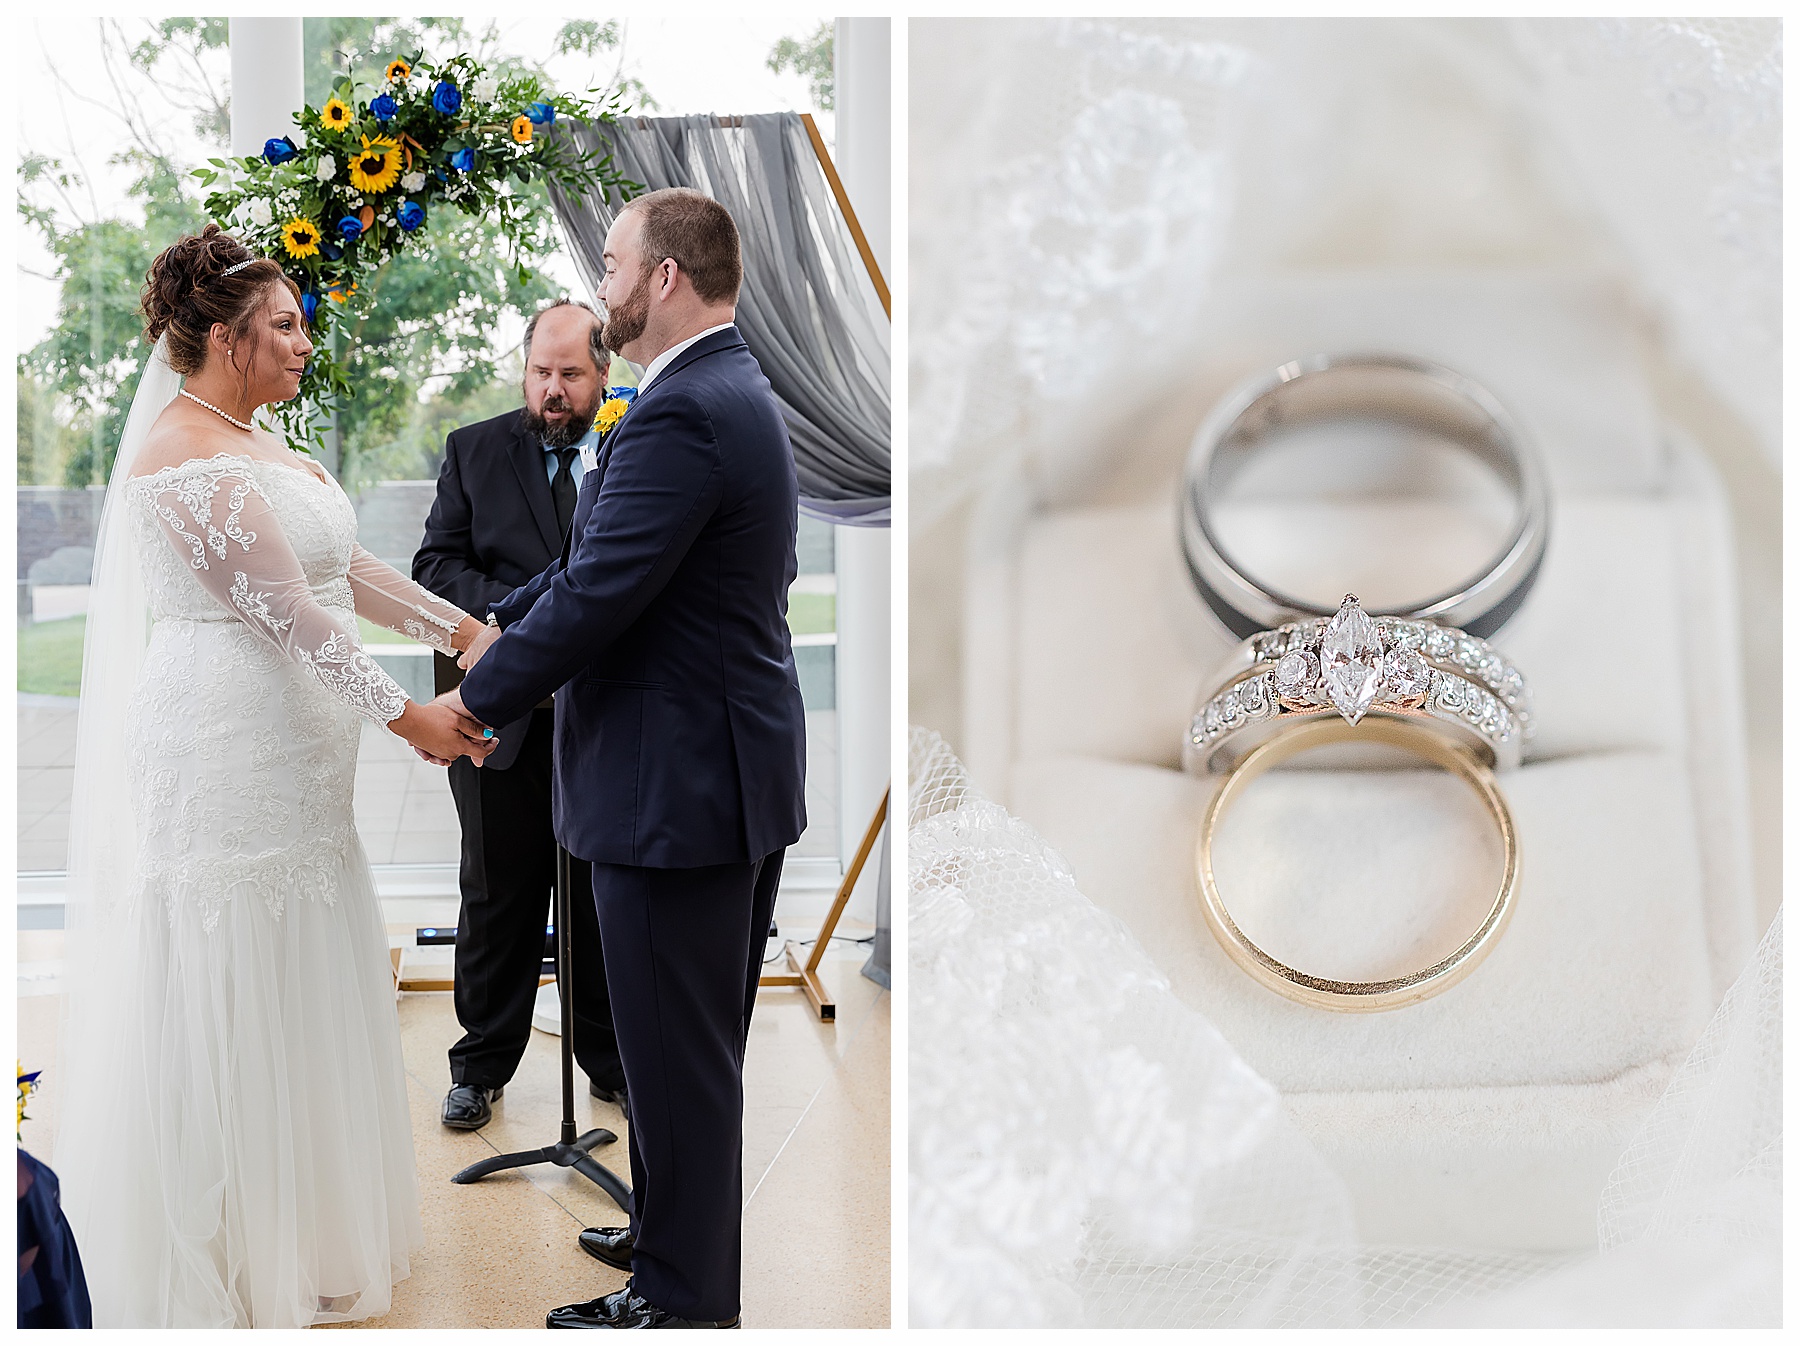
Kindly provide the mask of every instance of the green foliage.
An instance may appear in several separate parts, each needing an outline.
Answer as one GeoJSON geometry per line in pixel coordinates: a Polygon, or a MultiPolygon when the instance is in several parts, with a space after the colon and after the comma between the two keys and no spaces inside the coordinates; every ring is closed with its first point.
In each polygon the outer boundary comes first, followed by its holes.
{"type": "Polygon", "coordinates": [[[145,277],[161,243],[201,227],[203,214],[165,162],[142,150],[130,150],[113,159],[139,169],[131,190],[146,214],[143,226],[112,218],[60,229],[52,214],[25,201],[23,189],[50,178],[79,182],[52,160],[31,157],[21,165],[22,213],[44,232],[62,282],[57,325],[39,345],[21,359],[22,372],[71,407],[71,427],[79,441],[61,456],[63,484],[74,486],[106,482],[144,354],[138,306],[145,277]]]}
{"type": "Polygon", "coordinates": [[[203,52],[229,49],[229,19],[220,18],[172,18],[153,22],[153,32],[129,48],[130,64],[148,76],[181,81],[195,130],[205,141],[228,143],[230,134],[230,107],[228,94],[214,87],[200,56],[203,52]]]}
{"type": "MultiPolygon", "coordinates": [[[[397,258],[423,250],[455,215],[485,223],[494,252],[474,256],[439,247],[436,262],[478,267],[507,292],[502,301],[515,308],[535,277],[524,261],[552,247],[549,204],[540,190],[546,177],[570,192],[617,192],[629,198],[638,188],[615,169],[609,154],[578,150],[570,138],[553,133],[558,113],[609,121],[618,109],[613,94],[596,103],[550,90],[538,73],[491,70],[464,52],[433,62],[418,52],[380,54],[366,78],[359,78],[356,53],[336,52],[347,68],[322,107],[302,107],[280,163],[263,156],[213,160],[193,174],[209,190],[205,210],[262,254],[277,259],[300,291],[317,345],[294,401],[273,409],[274,418],[294,444],[323,443],[328,412],[354,402],[360,389],[340,353],[361,350],[389,297],[405,301],[405,284],[395,287],[386,271],[397,258]]],[[[455,346],[464,308],[459,304],[425,318],[450,328],[455,346]]]]}
{"type": "MultiPolygon", "coordinates": [[[[123,24],[106,21],[112,47],[127,58],[115,62],[123,151],[111,161],[133,166],[132,205],[144,218],[84,219],[84,180],[55,157],[27,150],[20,157],[18,207],[23,221],[45,238],[62,290],[56,325],[19,363],[19,481],[76,485],[105,482],[144,354],[137,306],[144,276],[157,251],[207,220],[187,164],[161,146],[136,109],[161,98],[189,116],[215,158],[228,163],[229,99],[210,84],[229,36],[224,19],[170,19],[143,25],[148,35],[126,39],[123,24]]],[[[477,200],[474,210],[438,208],[401,253],[368,275],[353,312],[340,313],[334,336],[342,388],[356,392],[337,406],[338,471],[352,493],[376,479],[433,475],[446,431],[518,405],[517,370],[497,370],[491,337],[506,311],[527,312],[552,295],[549,284],[523,264],[558,247],[544,186],[510,176],[505,194],[511,231],[477,200]]],[[[366,99],[391,54],[422,54],[429,62],[461,52],[488,66],[505,90],[521,95],[542,70],[500,53],[498,29],[490,24],[476,32],[461,19],[331,17],[303,22],[305,96],[316,108],[349,78],[366,99]]],[[[580,20],[564,24],[557,50],[597,56],[618,47],[619,25],[580,20]]],[[[618,87],[596,101],[622,110],[627,105],[618,87]]]]}
{"type": "Polygon", "coordinates": [[[779,74],[790,70],[806,79],[816,107],[821,111],[833,111],[835,106],[834,43],[835,24],[833,20],[827,19],[811,34],[802,38],[784,37],[771,48],[766,64],[772,72],[779,74]]]}
{"type": "Polygon", "coordinates": [[[65,464],[77,442],[77,437],[56,415],[56,394],[39,381],[25,357],[20,355],[17,365],[17,482],[22,485],[62,481],[65,464]]]}

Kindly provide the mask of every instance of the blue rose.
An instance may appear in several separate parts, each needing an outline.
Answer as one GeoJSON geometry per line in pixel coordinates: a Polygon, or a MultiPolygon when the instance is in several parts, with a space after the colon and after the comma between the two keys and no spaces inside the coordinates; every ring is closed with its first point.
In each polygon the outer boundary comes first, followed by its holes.
{"type": "Polygon", "coordinates": [[[299,152],[288,137],[266,139],[262,153],[266,161],[272,165],[279,165],[295,158],[299,152]]]}
{"type": "Polygon", "coordinates": [[[344,251],[342,247],[328,239],[322,238],[319,245],[321,253],[327,260],[335,261],[341,259],[344,251]]]}
{"type": "Polygon", "coordinates": [[[462,103],[462,95],[454,84],[446,80],[438,82],[433,91],[432,102],[434,109],[442,115],[449,116],[456,114],[460,110],[462,103]]]}
{"type": "Polygon", "coordinates": [[[475,157],[473,149],[469,147],[465,147],[455,153],[450,162],[452,167],[462,172],[468,172],[474,167],[475,157]]]}
{"type": "Polygon", "coordinates": [[[408,200],[401,205],[397,214],[397,221],[404,232],[414,232],[425,220],[425,209],[416,201],[408,200]]]}
{"type": "Polygon", "coordinates": [[[370,110],[377,120],[384,122],[393,118],[397,112],[397,105],[394,99],[389,95],[384,93],[372,100],[369,105],[370,110]]]}
{"type": "Polygon", "coordinates": [[[608,388],[606,395],[608,399],[623,399],[628,405],[634,400],[637,393],[637,388],[629,385],[608,388]]]}
{"type": "Polygon", "coordinates": [[[309,324],[313,321],[319,302],[318,294],[308,291],[301,294],[301,301],[305,318],[309,324]]]}
{"type": "Polygon", "coordinates": [[[548,102],[541,101],[532,103],[526,107],[524,114],[531,122],[538,125],[553,124],[555,120],[555,110],[554,105],[548,102]]]}
{"type": "Polygon", "coordinates": [[[364,230],[360,220],[356,217],[347,215],[338,222],[338,231],[341,237],[347,242],[354,242],[364,230]]]}

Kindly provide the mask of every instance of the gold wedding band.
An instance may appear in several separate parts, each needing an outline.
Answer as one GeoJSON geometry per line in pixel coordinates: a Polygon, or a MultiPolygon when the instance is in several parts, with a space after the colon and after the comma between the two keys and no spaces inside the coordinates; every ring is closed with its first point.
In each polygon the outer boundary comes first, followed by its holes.
{"type": "Polygon", "coordinates": [[[1511,916],[1518,886],[1519,844],[1512,816],[1490,770],[1466,747],[1411,721],[1366,719],[1355,726],[1336,718],[1299,724],[1254,748],[1232,769],[1202,815],[1196,859],[1204,918],[1227,954],[1254,979],[1284,997],[1316,1008],[1352,1012],[1371,1012],[1403,1007],[1437,995],[1469,975],[1491,950],[1511,916]],[[1418,972],[1388,980],[1365,982],[1333,980],[1301,972],[1271,957],[1246,936],[1232,918],[1219,894],[1212,863],[1215,827],[1226,809],[1258,776],[1305,750],[1340,742],[1374,742],[1404,749],[1461,777],[1475,792],[1499,828],[1504,848],[1504,869],[1498,893],[1483,922],[1464,944],[1446,958],[1418,972]]]}

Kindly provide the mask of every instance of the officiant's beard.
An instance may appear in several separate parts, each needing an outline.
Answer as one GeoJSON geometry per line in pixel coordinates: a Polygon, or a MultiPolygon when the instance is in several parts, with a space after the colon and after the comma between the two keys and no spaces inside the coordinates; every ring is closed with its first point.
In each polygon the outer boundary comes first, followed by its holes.
{"type": "Polygon", "coordinates": [[[525,426],[545,448],[558,449],[569,447],[582,439],[594,423],[604,391],[598,386],[589,406],[575,408],[575,413],[560,423],[549,421],[547,414],[567,412],[572,404],[561,394],[548,395],[539,409],[532,411],[527,398],[525,426]]]}

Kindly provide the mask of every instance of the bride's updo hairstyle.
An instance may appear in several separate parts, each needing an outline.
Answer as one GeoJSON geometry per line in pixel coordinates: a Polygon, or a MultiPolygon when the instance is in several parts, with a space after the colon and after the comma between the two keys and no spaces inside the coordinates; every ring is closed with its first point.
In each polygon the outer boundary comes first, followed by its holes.
{"type": "Polygon", "coordinates": [[[184,235],[155,258],[149,270],[140,305],[146,340],[152,344],[166,333],[170,367],[184,376],[197,373],[206,362],[210,329],[217,322],[228,327],[246,382],[258,343],[252,320],[265,304],[271,284],[285,284],[299,304],[300,292],[275,261],[263,257],[231,275],[224,274],[230,267],[252,259],[255,255],[241,242],[210,222],[198,235],[184,235]]]}

